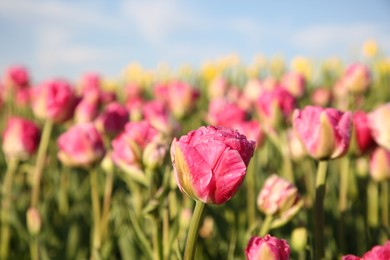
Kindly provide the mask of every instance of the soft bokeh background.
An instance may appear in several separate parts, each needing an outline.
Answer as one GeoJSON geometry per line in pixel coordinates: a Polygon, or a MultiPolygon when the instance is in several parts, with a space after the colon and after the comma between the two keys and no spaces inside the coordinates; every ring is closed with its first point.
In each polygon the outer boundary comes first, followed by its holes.
{"type": "Polygon", "coordinates": [[[108,76],[116,77],[128,63],[136,61],[147,68],[154,68],[163,62],[173,67],[185,64],[199,66],[202,62],[232,53],[237,54],[245,62],[250,62],[258,53],[270,57],[281,54],[287,59],[300,55],[321,59],[325,57],[334,56],[351,61],[357,57],[364,41],[374,38],[383,52],[390,53],[390,2],[386,0],[363,1],[359,0],[340,1],[336,0],[320,1],[258,1],[150,1],[57,1],[1,0],[0,5],[0,71],[4,71],[10,64],[22,64],[28,67],[35,80],[42,80],[49,77],[58,76],[74,79],[88,71],[96,71],[108,76]]]}

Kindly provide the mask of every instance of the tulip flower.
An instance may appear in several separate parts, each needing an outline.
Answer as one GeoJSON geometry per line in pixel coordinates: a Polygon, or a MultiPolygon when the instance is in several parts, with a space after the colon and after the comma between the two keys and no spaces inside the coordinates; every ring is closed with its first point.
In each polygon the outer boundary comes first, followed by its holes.
{"type": "Polygon", "coordinates": [[[365,66],[361,64],[356,63],[351,65],[346,69],[343,79],[343,81],[346,87],[351,93],[360,94],[365,92],[368,88],[371,82],[371,78],[369,69],[365,66]]]}
{"type": "Polygon", "coordinates": [[[212,100],[212,99],[221,98],[225,96],[229,87],[230,86],[228,81],[223,77],[221,76],[217,76],[211,81],[207,89],[208,93],[208,97],[212,100]]]}
{"type": "Polygon", "coordinates": [[[74,92],[71,86],[66,81],[62,80],[51,80],[53,81],[48,81],[42,84],[35,89],[34,90],[32,100],[32,106],[35,116],[41,119],[48,119],[54,121],[52,122],[60,123],[64,122],[69,119],[73,116],[74,109],[76,100],[74,92]]]}
{"type": "Polygon", "coordinates": [[[248,140],[254,140],[256,144],[256,148],[259,148],[263,144],[265,140],[265,136],[258,121],[254,120],[250,120],[252,121],[247,121],[237,122],[232,128],[239,131],[242,134],[246,136],[248,140]]]}
{"type": "MultiPolygon", "coordinates": [[[[113,151],[112,152],[112,158],[115,164],[123,170],[128,173],[139,176],[142,175],[142,161],[143,153],[146,148],[148,144],[159,140],[160,136],[158,130],[153,127],[148,121],[141,121],[139,122],[130,122],[125,125],[124,131],[117,136],[112,142],[113,151]]],[[[153,160],[147,155],[148,160],[153,160]]]]}
{"type": "Polygon", "coordinates": [[[330,89],[325,87],[321,87],[314,89],[312,93],[311,94],[311,103],[316,106],[326,107],[331,103],[332,97],[332,93],[330,89]]]}
{"type": "Polygon", "coordinates": [[[91,122],[97,117],[99,108],[99,103],[96,101],[92,101],[91,98],[83,98],[77,105],[74,112],[74,119],[76,123],[84,123],[91,122]]]}
{"type": "Polygon", "coordinates": [[[183,136],[178,140],[174,138],[171,148],[171,157],[175,172],[176,181],[181,191],[194,199],[205,203],[218,204],[222,204],[231,198],[237,191],[245,176],[247,167],[254,151],[255,145],[255,141],[248,141],[246,137],[229,128],[208,126],[210,127],[202,127],[183,136]]]}
{"type": "Polygon", "coordinates": [[[303,96],[305,92],[305,78],[299,73],[294,72],[290,72],[283,75],[281,82],[282,87],[286,89],[290,94],[297,98],[299,98],[303,96]]]}
{"type": "Polygon", "coordinates": [[[12,117],[8,119],[6,127],[3,134],[3,139],[2,148],[5,155],[10,158],[26,159],[36,152],[39,144],[40,138],[40,130],[33,122],[23,118],[16,117],[12,117]]]}
{"type": "MultiPolygon", "coordinates": [[[[291,183],[275,174],[268,177],[258,197],[257,201],[257,205],[260,211],[274,219],[273,223],[270,222],[266,224],[272,227],[283,225],[293,217],[303,205],[303,201],[300,197],[297,188],[291,183]]],[[[263,227],[261,233],[267,233],[269,226],[267,227],[263,227]]]]}
{"type": "Polygon", "coordinates": [[[272,128],[278,128],[283,124],[287,122],[293,111],[295,107],[295,98],[286,90],[280,87],[276,87],[275,89],[266,91],[263,92],[258,99],[257,104],[257,109],[262,123],[272,128]]]}
{"type": "Polygon", "coordinates": [[[207,116],[206,120],[209,124],[217,126],[232,127],[239,124],[244,121],[246,115],[244,110],[243,110],[234,103],[222,98],[220,99],[215,99],[210,102],[207,116]]]}
{"type": "Polygon", "coordinates": [[[101,132],[110,134],[111,135],[115,135],[122,131],[124,127],[129,120],[129,114],[125,107],[120,104],[116,102],[111,102],[113,103],[108,104],[105,108],[101,115],[96,119],[97,128],[102,131],[101,132]]]}
{"type": "Polygon", "coordinates": [[[267,235],[263,237],[252,237],[249,241],[245,251],[246,256],[247,260],[256,260],[260,259],[273,260],[286,260],[290,259],[290,247],[287,242],[287,241],[283,239],[279,239],[270,235],[267,235]]]}
{"type": "Polygon", "coordinates": [[[89,167],[96,162],[103,158],[105,151],[102,138],[100,134],[92,123],[83,123],[74,126],[64,133],[60,135],[57,142],[59,150],[57,155],[59,160],[66,166],[75,167],[89,167]]]}
{"type": "Polygon", "coordinates": [[[331,108],[327,108],[308,106],[303,109],[294,111],[293,120],[293,125],[294,129],[298,134],[306,149],[309,155],[316,159],[321,160],[334,159],[340,157],[346,153],[348,149],[350,140],[352,121],[352,114],[349,112],[344,112],[331,108]]]}
{"type": "Polygon", "coordinates": [[[374,246],[371,250],[365,253],[362,258],[352,255],[346,255],[342,257],[342,260],[386,260],[390,259],[390,240],[383,245],[384,246],[380,245],[374,246]]]}
{"type": "Polygon", "coordinates": [[[375,181],[379,182],[383,181],[388,180],[390,179],[390,151],[382,147],[377,147],[372,153],[370,157],[369,170],[369,172],[371,176],[375,181]]]}
{"type": "Polygon", "coordinates": [[[190,132],[179,139],[174,138],[171,147],[171,157],[177,183],[180,190],[196,201],[194,213],[191,222],[188,233],[184,256],[185,259],[193,259],[194,255],[200,220],[204,210],[205,203],[216,204],[221,204],[229,200],[237,191],[244,179],[249,162],[254,153],[255,145],[255,141],[249,141],[237,131],[224,127],[204,126],[190,132]]]}
{"type": "Polygon", "coordinates": [[[26,216],[28,231],[31,233],[29,234],[35,235],[39,234],[41,227],[42,222],[40,214],[37,208],[29,208],[27,211],[26,216]]]}
{"type": "Polygon", "coordinates": [[[195,103],[199,96],[199,92],[188,84],[180,81],[174,81],[167,84],[160,84],[154,87],[154,94],[157,99],[162,101],[167,104],[168,107],[174,116],[179,119],[183,117],[195,107],[195,103]]]}
{"type": "Polygon", "coordinates": [[[351,141],[351,145],[350,150],[355,154],[360,155],[365,153],[375,146],[375,142],[372,136],[370,127],[369,126],[369,122],[368,115],[363,111],[356,111],[353,115],[353,129],[351,141]]]}
{"type": "Polygon", "coordinates": [[[6,71],[4,80],[4,84],[7,89],[15,89],[17,90],[30,87],[29,86],[30,80],[28,71],[27,70],[24,66],[16,65],[11,67],[6,71]]]}
{"type": "Polygon", "coordinates": [[[297,132],[307,151],[310,156],[320,161],[318,165],[318,169],[316,179],[315,218],[314,239],[315,244],[314,251],[314,255],[316,259],[322,259],[325,255],[323,228],[324,224],[324,210],[323,206],[325,193],[327,165],[327,160],[340,157],[346,153],[349,147],[352,122],[352,116],[350,112],[344,112],[331,108],[327,108],[308,106],[303,109],[294,111],[293,120],[293,129],[297,132]]]}
{"type": "Polygon", "coordinates": [[[378,144],[384,147],[389,150],[390,150],[390,120],[386,120],[390,117],[390,103],[386,103],[386,104],[381,105],[369,114],[369,119],[370,125],[372,132],[373,137],[377,144],[378,144]]]}
{"type": "MultiPolygon", "coordinates": [[[[149,122],[152,126],[163,133],[168,135],[172,135],[180,127],[176,121],[172,116],[168,109],[164,105],[161,101],[155,100],[147,102],[142,105],[142,113],[145,120],[149,122]]],[[[132,109],[131,112],[135,112],[132,109]]]]}

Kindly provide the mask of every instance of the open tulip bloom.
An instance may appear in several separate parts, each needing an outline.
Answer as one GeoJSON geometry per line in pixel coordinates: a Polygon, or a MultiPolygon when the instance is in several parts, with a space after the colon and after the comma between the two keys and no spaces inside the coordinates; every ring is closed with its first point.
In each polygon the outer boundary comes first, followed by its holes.
{"type": "Polygon", "coordinates": [[[200,220],[204,207],[204,203],[221,204],[229,200],[237,191],[244,179],[249,162],[254,153],[255,145],[255,141],[249,141],[242,135],[238,132],[228,128],[221,127],[207,126],[190,132],[179,139],[174,138],[171,148],[171,156],[177,183],[181,191],[197,201],[194,214],[191,223],[186,245],[185,254],[185,259],[193,259],[194,255],[194,243],[195,245],[200,220]]]}

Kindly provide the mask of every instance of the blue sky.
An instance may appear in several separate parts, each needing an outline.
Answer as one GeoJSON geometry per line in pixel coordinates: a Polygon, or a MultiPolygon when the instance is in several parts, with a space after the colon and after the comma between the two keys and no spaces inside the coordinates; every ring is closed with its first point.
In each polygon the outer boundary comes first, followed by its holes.
{"type": "Polygon", "coordinates": [[[331,56],[337,56],[344,59],[353,59],[358,55],[363,41],[374,38],[385,53],[390,54],[390,1],[386,0],[363,1],[359,0],[297,1],[211,1],[202,0],[194,1],[152,0],[124,1],[94,1],[0,0],[0,74],[11,64],[23,64],[28,67],[34,80],[38,81],[54,77],[63,77],[76,81],[84,72],[95,71],[109,77],[118,77],[125,66],[133,61],[137,61],[147,68],[152,69],[163,61],[174,68],[182,64],[197,66],[207,60],[212,60],[231,53],[237,53],[243,61],[249,63],[256,54],[265,54],[268,58],[281,53],[287,59],[300,55],[319,59],[331,56]]]}

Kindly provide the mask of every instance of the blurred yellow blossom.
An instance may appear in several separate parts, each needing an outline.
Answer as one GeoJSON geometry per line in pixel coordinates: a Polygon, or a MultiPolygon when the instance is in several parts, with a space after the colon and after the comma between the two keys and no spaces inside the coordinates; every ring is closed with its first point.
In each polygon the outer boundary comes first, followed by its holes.
{"type": "Polygon", "coordinates": [[[370,39],[365,42],[363,46],[363,54],[367,57],[371,58],[377,55],[378,51],[378,47],[376,41],[372,39],[370,39]]]}
{"type": "Polygon", "coordinates": [[[302,56],[296,56],[291,62],[291,67],[293,71],[301,73],[304,77],[305,77],[306,81],[310,81],[312,77],[313,73],[313,66],[309,59],[306,58],[302,56]]]}

